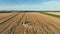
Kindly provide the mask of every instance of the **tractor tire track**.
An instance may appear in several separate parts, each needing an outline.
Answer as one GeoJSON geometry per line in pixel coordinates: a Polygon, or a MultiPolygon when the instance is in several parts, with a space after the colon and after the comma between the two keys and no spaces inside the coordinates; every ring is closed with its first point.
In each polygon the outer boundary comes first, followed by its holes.
{"type": "MultiPolygon", "coordinates": [[[[11,30],[12,29],[11,26],[12,26],[12,28],[14,25],[13,26],[12,25],[13,21],[14,22],[13,20],[12,23],[10,22],[10,25],[7,25],[9,26],[4,29],[6,30],[7,29],[11,30]]],[[[9,20],[8,22],[9,24],[9,21],[16,19],[15,20],[15,22],[19,22],[16,20],[17,17],[17,20],[20,15],[17,16],[9,20]]],[[[3,30],[3,32],[4,32],[4,31],[3,30]]]]}
{"type": "Polygon", "coordinates": [[[7,19],[1,22],[0,21],[0,25],[12,18],[18,15],[19,14],[14,14],[16,15],[13,15],[7,19]]]}
{"type": "MultiPolygon", "coordinates": [[[[13,26],[7,31],[9,31],[8,34],[14,34],[15,30],[18,25],[19,22],[20,24],[21,19],[22,19],[24,18],[20,18],[18,22],[15,24],[18,24],[13,26]]],[[[23,17],[25,14],[22,15],[22,16],[23,17]]],[[[9,28],[11,25],[8,26],[8,27],[9,28]]],[[[20,15],[19,14],[19,16],[20,16],[20,15]]],[[[17,15],[17,17],[18,17],[18,16],[17,15]]],[[[6,29],[5,28],[5,30],[6,30],[6,29]]]]}
{"type": "Polygon", "coordinates": [[[22,22],[21,22],[23,19],[25,15],[25,13],[24,13],[21,18],[17,23],[17,25],[12,29],[15,29],[11,31],[11,34],[15,34],[13,33],[15,32],[17,27],[20,25],[22,25],[22,22]],[[12,31],[13,31],[13,32],[12,33],[12,31]]]}
{"type": "Polygon", "coordinates": [[[15,14],[12,14],[10,15],[0,19],[1,20],[2,20],[11,16],[15,14]]]}
{"type": "MultiPolygon", "coordinates": [[[[18,15],[19,14],[17,14],[13,16],[7,20],[2,22],[0,25],[0,26],[6,23],[8,21],[18,15]]],[[[6,28],[1,31],[0,32],[0,33],[4,31],[6,31],[4,30],[8,28],[10,24],[6,27],[6,28]]],[[[1,28],[2,27],[0,27],[0,28],[1,28]]]]}

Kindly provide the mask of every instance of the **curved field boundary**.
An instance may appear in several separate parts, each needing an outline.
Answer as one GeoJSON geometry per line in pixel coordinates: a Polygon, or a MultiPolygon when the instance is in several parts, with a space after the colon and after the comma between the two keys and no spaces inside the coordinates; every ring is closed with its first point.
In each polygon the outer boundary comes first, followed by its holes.
{"type": "Polygon", "coordinates": [[[44,12],[39,12],[41,13],[52,16],[59,18],[60,18],[60,16],[59,15],[51,14],[44,12]]]}
{"type": "Polygon", "coordinates": [[[46,13],[58,15],[60,16],[60,12],[46,12],[46,13]]]}

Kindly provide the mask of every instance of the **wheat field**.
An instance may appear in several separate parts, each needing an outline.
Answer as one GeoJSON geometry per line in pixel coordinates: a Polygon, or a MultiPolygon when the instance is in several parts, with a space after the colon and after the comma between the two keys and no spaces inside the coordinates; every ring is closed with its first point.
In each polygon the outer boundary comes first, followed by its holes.
{"type": "Polygon", "coordinates": [[[17,13],[13,12],[15,13],[0,13],[0,34],[60,34],[60,18],[58,18],[47,15],[37,12],[20,12],[22,13],[16,12],[17,13]]]}
{"type": "Polygon", "coordinates": [[[45,12],[47,13],[56,15],[60,15],[60,12],[45,12]]]}

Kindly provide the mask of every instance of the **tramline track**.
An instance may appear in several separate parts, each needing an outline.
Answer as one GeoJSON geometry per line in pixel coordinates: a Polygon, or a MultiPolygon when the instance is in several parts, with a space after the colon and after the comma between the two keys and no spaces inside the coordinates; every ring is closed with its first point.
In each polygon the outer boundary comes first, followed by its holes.
{"type": "Polygon", "coordinates": [[[0,20],[1,20],[10,16],[14,14],[12,13],[0,13],[0,20]]]}
{"type": "Polygon", "coordinates": [[[15,14],[10,14],[12,15],[9,15],[5,17],[0,19],[1,20],[2,20],[11,16],[15,14]]]}
{"type": "Polygon", "coordinates": [[[18,25],[17,22],[21,23],[19,22],[20,20],[23,16],[22,16],[23,14],[19,14],[19,15],[17,15],[17,16],[7,21],[7,23],[5,25],[7,25],[7,27],[6,28],[5,27],[3,31],[0,31],[3,32],[4,31],[5,32],[5,31],[8,31],[7,33],[8,33],[12,31],[9,31],[9,30],[11,30],[11,28],[13,28],[13,27],[18,25]],[[18,18],[20,18],[19,20],[18,18]],[[17,18],[18,20],[16,20],[17,18]],[[10,24],[8,24],[9,22],[10,24]],[[20,17],[22,17],[20,18],[20,17]],[[11,21],[11,20],[13,20],[11,21]],[[14,19],[15,19],[15,20],[14,19]],[[14,25],[13,24],[14,24],[14,25]],[[5,29],[6,29],[6,30],[5,29]]]}
{"type": "Polygon", "coordinates": [[[25,15],[25,13],[22,14],[24,15],[21,15],[19,20],[16,24],[18,25],[13,26],[12,29],[9,34],[14,34],[16,30],[19,25],[22,25],[22,21],[25,15]]]}
{"type": "Polygon", "coordinates": [[[11,19],[16,16],[19,14],[17,14],[15,15],[12,17],[11,17],[8,19],[4,21],[0,24],[0,34],[4,29],[5,31],[5,27],[3,26],[7,26],[5,25],[9,26],[8,22],[10,19],[10,24],[12,20],[11,19]]]}
{"type": "Polygon", "coordinates": [[[19,14],[17,13],[12,15],[11,16],[4,19],[0,20],[0,25],[5,22],[14,17],[19,14]]]}

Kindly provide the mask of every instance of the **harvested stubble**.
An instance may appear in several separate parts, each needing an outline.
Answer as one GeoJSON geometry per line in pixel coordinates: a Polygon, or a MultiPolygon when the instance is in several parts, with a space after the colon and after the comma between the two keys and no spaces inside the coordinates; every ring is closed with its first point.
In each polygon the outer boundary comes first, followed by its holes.
{"type": "Polygon", "coordinates": [[[55,17],[49,16],[48,15],[41,14],[37,12],[13,13],[13,15],[11,16],[11,18],[9,17],[9,18],[8,17],[4,19],[0,20],[0,21],[2,21],[0,25],[0,34],[60,34],[60,19],[56,18],[55,17]],[[3,22],[4,20],[5,22],[3,22]],[[5,20],[6,19],[6,21],[5,20]],[[8,18],[8,19],[7,18],[8,18]]]}

